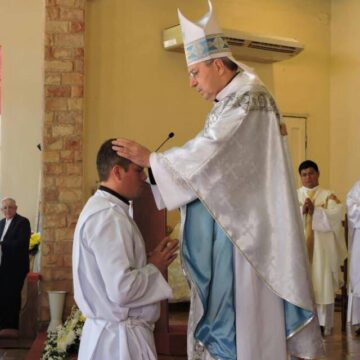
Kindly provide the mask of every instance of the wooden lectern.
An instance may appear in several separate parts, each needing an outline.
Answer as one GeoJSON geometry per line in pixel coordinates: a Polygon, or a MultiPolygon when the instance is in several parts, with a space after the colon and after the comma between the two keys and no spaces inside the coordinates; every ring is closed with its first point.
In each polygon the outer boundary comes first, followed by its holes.
{"type": "MultiPolygon", "coordinates": [[[[151,251],[166,235],[166,210],[159,211],[156,206],[151,189],[150,185],[147,185],[140,198],[133,201],[134,219],[140,230],[145,241],[146,251],[151,251]]],[[[169,324],[169,314],[168,301],[166,300],[161,302],[161,313],[160,318],[156,324],[154,334],[157,351],[159,354],[172,355],[186,355],[186,326],[182,327],[181,326],[173,327],[169,324]]],[[[167,272],[163,274],[167,280],[167,272]]]]}

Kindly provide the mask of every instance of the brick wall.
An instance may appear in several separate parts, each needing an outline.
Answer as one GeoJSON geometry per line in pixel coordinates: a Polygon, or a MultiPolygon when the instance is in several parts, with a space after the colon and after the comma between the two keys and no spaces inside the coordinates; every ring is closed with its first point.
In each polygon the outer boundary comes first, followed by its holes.
{"type": "Polygon", "coordinates": [[[47,290],[64,290],[68,291],[64,315],[68,314],[73,303],[72,290],[72,278],[71,255],[73,234],[77,219],[82,207],[83,167],[83,155],[82,150],[84,102],[83,92],[84,86],[84,24],[85,0],[46,0],[45,43],[45,72],[44,76],[45,112],[43,135],[43,172],[42,195],[43,239],[41,264],[42,282],[40,321],[47,321],[49,317],[47,290]]]}

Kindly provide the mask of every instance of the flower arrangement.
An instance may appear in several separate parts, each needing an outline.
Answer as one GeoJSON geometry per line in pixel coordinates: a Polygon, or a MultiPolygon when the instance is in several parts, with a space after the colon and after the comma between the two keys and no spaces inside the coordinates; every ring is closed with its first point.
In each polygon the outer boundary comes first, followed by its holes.
{"type": "Polygon", "coordinates": [[[41,360],[66,360],[78,352],[82,330],[85,321],[85,317],[84,317],[79,309],[74,305],[69,316],[63,325],[59,325],[56,330],[56,331],[48,333],[44,349],[42,355],[41,360]]]}
{"type": "Polygon", "coordinates": [[[40,243],[41,238],[41,234],[39,233],[32,233],[31,237],[30,238],[29,248],[29,252],[31,255],[35,255],[37,253],[40,243]]]}

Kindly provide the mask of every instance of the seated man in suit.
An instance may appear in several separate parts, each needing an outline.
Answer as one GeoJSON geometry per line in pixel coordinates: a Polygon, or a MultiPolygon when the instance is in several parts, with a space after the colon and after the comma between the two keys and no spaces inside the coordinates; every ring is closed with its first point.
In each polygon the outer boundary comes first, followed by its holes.
{"type": "Polygon", "coordinates": [[[324,189],[319,186],[319,177],[320,173],[317,164],[309,159],[299,165],[299,173],[303,186],[298,189],[298,198],[303,218],[305,238],[308,252],[311,271],[312,280],[320,325],[325,336],[329,334],[334,325],[334,318],[333,320],[335,292],[341,287],[341,276],[340,267],[343,263],[347,255],[346,247],[342,225],[342,205],[333,192],[324,189]]]}
{"type": "Polygon", "coordinates": [[[2,210],[5,218],[0,221],[0,248],[1,252],[0,265],[0,337],[17,337],[19,325],[19,314],[21,306],[21,292],[26,275],[29,271],[29,243],[31,234],[31,230],[29,220],[21,215],[17,214],[17,206],[15,200],[10,198],[6,198],[2,200],[2,210]]]}

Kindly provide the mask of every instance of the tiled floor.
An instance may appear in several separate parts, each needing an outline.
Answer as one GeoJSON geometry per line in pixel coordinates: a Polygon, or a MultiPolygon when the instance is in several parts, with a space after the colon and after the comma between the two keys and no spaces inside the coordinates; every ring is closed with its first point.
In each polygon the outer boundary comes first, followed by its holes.
{"type": "Polygon", "coordinates": [[[332,336],[326,337],[325,338],[326,360],[360,360],[360,337],[355,335],[353,330],[348,326],[347,330],[347,334],[341,333],[340,328],[341,328],[340,321],[340,313],[335,313],[335,330],[332,336]]]}
{"type": "MultiPolygon", "coordinates": [[[[335,313],[335,329],[334,334],[325,338],[326,356],[325,360],[360,360],[360,337],[356,337],[353,333],[350,333],[349,328],[347,335],[340,332],[340,313],[335,313]]],[[[28,349],[0,349],[0,360],[24,360],[28,349]]],[[[186,360],[186,357],[159,356],[159,360],[186,360]]],[[[276,359],[268,359],[272,360],[276,359]]]]}

